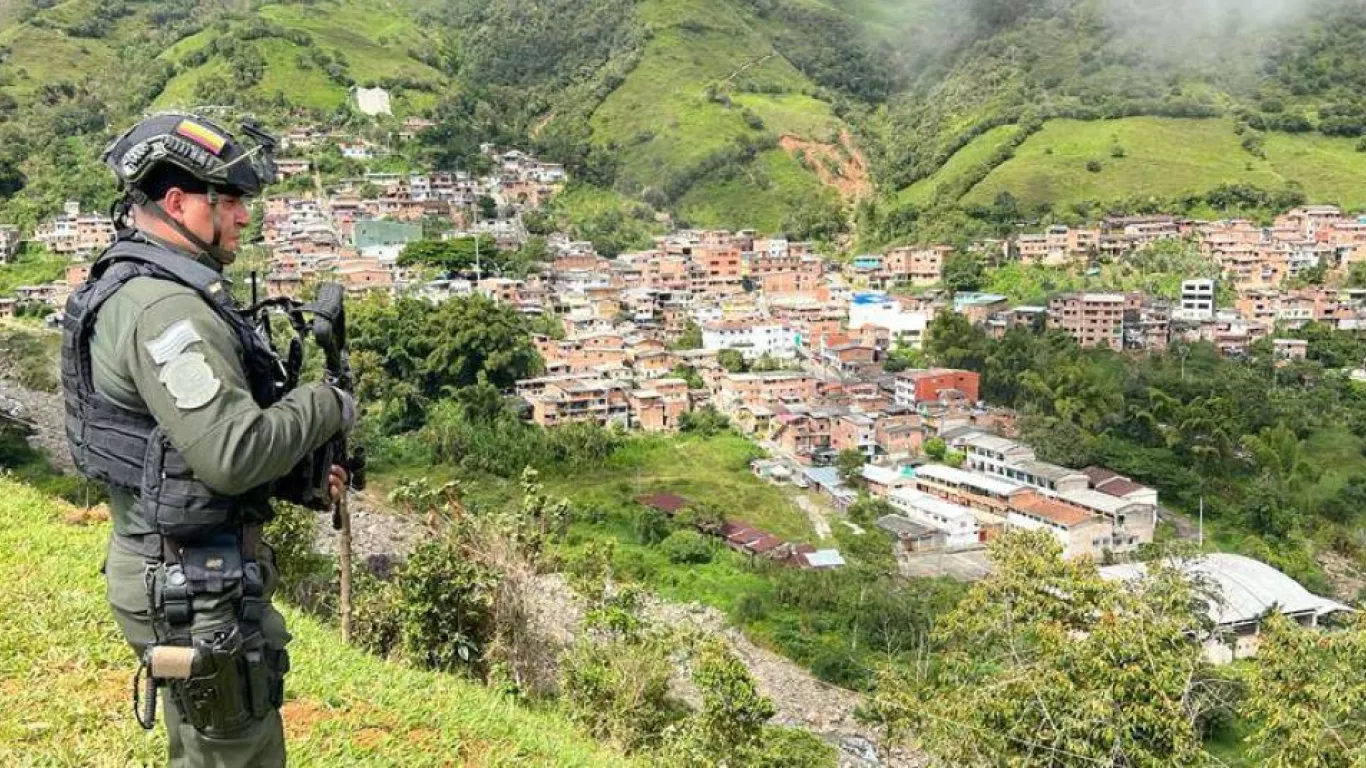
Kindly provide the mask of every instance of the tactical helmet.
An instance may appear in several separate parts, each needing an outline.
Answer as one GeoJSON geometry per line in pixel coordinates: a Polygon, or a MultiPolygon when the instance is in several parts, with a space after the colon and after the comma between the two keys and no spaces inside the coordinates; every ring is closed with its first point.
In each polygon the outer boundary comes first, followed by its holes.
{"type": "Polygon", "coordinates": [[[197,115],[171,113],[152,116],[133,126],[105,149],[102,159],[113,171],[125,192],[137,189],[158,167],[168,164],[182,170],[212,189],[238,196],[252,196],[277,179],[273,155],[275,140],[250,119],[242,124],[243,131],[255,144],[249,147],[212,121],[197,115]]]}

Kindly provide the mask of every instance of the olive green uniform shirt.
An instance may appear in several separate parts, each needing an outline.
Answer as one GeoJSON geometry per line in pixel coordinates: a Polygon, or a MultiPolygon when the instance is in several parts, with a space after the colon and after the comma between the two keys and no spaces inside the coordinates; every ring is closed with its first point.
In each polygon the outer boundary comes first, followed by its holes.
{"type": "MultiPolygon", "coordinates": [[[[284,475],[305,456],[339,431],[342,417],[338,396],[321,383],[299,386],[270,408],[260,408],[253,398],[241,359],[242,347],[234,329],[192,289],[167,280],[139,276],[122,287],[100,308],[90,343],[94,389],[122,407],[153,416],[199,480],[218,493],[233,496],[284,475]],[[194,398],[176,397],[174,381],[162,373],[167,365],[159,364],[148,344],[163,339],[167,331],[185,320],[198,338],[187,345],[176,344],[177,356],[200,354],[217,384],[199,380],[194,398]],[[211,389],[207,402],[197,403],[211,389]]],[[[110,498],[115,532],[126,535],[151,533],[149,525],[137,514],[135,497],[128,492],[113,488],[110,498]]],[[[222,268],[208,256],[196,260],[217,269],[222,268]]]]}

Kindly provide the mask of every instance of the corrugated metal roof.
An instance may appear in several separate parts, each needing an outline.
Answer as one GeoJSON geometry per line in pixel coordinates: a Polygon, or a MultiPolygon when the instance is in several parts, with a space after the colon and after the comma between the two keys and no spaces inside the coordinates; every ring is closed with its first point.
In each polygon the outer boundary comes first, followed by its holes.
{"type": "MultiPolygon", "coordinates": [[[[1240,555],[1224,553],[1212,553],[1182,564],[1183,570],[1194,577],[1209,581],[1217,587],[1220,598],[1216,604],[1210,606],[1210,615],[1219,625],[1230,625],[1257,620],[1273,607],[1286,614],[1313,613],[1317,615],[1353,610],[1348,606],[1313,594],[1288,576],[1268,564],[1240,555]]],[[[1146,564],[1136,563],[1102,567],[1099,572],[1104,578],[1112,580],[1131,580],[1147,575],[1146,564]]]]}

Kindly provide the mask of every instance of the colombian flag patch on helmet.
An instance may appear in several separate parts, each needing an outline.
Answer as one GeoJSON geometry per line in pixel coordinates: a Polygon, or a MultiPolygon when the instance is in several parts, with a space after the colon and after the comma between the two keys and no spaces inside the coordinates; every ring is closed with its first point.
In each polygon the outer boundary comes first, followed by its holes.
{"type": "Polygon", "coordinates": [[[178,124],[174,132],[178,135],[190,140],[207,150],[216,156],[220,154],[227,141],[227,138],[210,128],[198,122],[186,118],[178,124]]]}

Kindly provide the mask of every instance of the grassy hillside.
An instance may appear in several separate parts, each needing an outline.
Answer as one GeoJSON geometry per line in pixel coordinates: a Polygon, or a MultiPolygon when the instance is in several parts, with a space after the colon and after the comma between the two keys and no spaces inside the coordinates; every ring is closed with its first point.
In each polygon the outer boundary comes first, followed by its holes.
{"type": "MultiPolygon", "coordinates": [[[[0,713],[0,763],[7,765],[63,765],[108,766],[157,763],[165,758],[162,731],[144,732],[132,720],[129,696],[133,657],[117,635],[104,600],[98,568],[108,534],[108,524],[70,525],[62,520],[75,511],[12,480],[0,479],[0,688],[6,703],[0,713]]],[[[607,766],[631,763],[599,748],[560,719],[518,707],[509,700],[453,676],[417,671],[342,646],[333,630],[296,611],[285,610],[295,639],[290,648],[295,666],[288,679],[284,714],[292,764],[308,766],[367,765],[607,766]]]]}
{"type": "MultiPolygon", "coordinates": [[[[1017,148],[1013,157],[994,169],[962,199],[966,204],[988,204],[1005,191],[1028,207],[1049,201],[1059,208],[1081,201],[1104,201],[1146,196],[1165,199],[1204,193],[1223,183],[1244,183],[1268,189],[1298,186],[1311,202],[1337,202],[1353,208],[1366,204],[1366,153],[1356,152],[1356,140],[1312,135],[1271,134],[1266,138],[1263,158],[1245,150],[1231,120],[1137,117],[1102,121],[1055,120],[1049,122],[1017,148]],[[1100,170],[1088,170],[1088,163],[1100,163],[1100,170]]],[[[990,153],[999,142],[994,131],[979,138],[959,153],[977,156],[990,153]]],[[[959,170],[958,156],[938,174],[908,189],[908,195],[925,185],[938,184],[959,170]]]]}
{"type": "Polygon", "coordinates": [[[653,31],[637,65],[591,115],[595,140],[620,146],[619,185],[630,191],[660,190],[677,199],[688,220],[777,228],[785,208],[820,191],[812,173],[782,164],[770,156],[748,165],[744,160],[719,164],[752,166],[708,171],[707,161],[743,142],[756,142],[767,136],[788,134],[826,142],[842,126],[828,103],[807,95],[815,85],[774,49],[773,42],[739,4],[725,0],[686,0],[682,2],[645,1],[637,7],[637,18],[653,31]],[[734,206],[737,195],[748,203],[734,206]]]}

